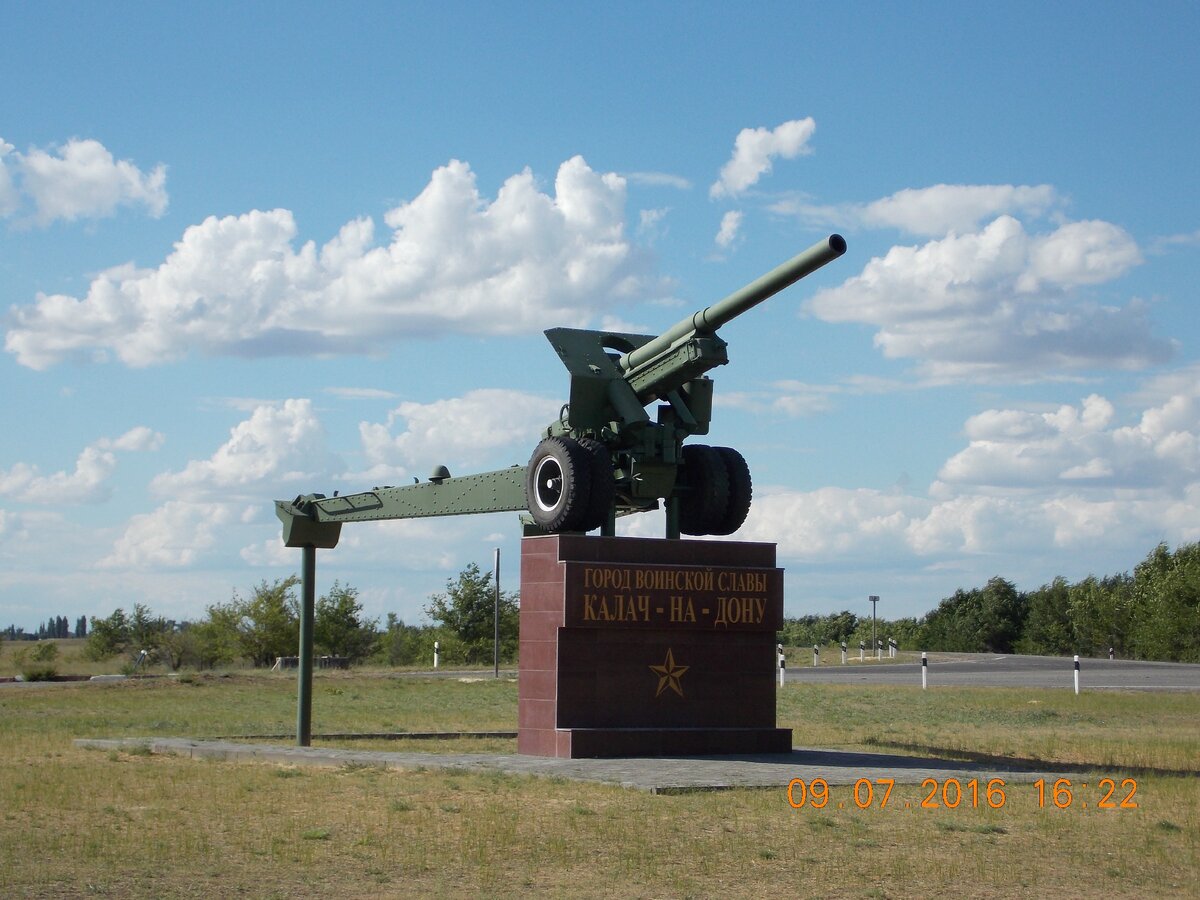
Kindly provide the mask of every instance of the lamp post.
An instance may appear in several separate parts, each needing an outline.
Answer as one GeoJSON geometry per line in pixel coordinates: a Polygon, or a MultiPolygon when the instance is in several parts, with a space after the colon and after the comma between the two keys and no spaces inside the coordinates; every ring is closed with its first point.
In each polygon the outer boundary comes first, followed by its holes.
{"type": "Polygon", "coordinates": [[[876,633],[876,605],[880,599],[878,595],[871,595],[867,598],[872,605],[872,642],[873,646],[878,647],[876,633]]]}

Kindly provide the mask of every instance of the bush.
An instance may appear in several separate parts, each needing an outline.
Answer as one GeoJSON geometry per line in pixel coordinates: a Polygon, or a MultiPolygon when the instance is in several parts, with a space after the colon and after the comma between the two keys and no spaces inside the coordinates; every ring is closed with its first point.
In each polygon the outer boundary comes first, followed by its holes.
{"type": "Polygon", "coordinates": [[[58,674],[55,662],[59,653],[58,645],[50,641],[42,641],[31,648],[23,648],[14,655],[14,659],[25,681],[47,681],[52,679],[58,674]]]}

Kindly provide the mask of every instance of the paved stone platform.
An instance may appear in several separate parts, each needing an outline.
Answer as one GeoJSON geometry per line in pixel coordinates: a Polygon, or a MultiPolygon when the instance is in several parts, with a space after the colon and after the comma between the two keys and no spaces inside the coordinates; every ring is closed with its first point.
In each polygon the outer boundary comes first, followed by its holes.
{"type": "Polygon", "coordinates": [[[892,778],[899,784],[920,784],[925,778],[1004,779],[1006,783],[1030,783],[1040,778],[1054,778],[1064,773],[1000,769],[980,764],[942,759],[818,749],[800,749],[784,754],[708,757],[593,759],[570,759],[509,754],[475,753],[437,754],[433,753],[372,751],[176,738],[131,738],[123,739],[76,739],[77,747],[106,750],[149,749],[151,753],[193,758],[299,766],[326,766],[367,765],[399,770],[448,769],[487,773],[492,772],[605,783],[657,794],[741,788],[786,788],[790,780],[823,778],[831,785],[852,785],[860,778],[892,778]]]}

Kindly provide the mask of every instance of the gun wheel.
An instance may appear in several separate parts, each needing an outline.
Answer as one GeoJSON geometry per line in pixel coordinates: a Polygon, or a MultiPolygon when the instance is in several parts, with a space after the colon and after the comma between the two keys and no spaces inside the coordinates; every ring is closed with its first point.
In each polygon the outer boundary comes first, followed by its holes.
{"type": "Polygon", "coordinates": [[[580,444],[591,456],[592,465],[590,489],[587,512],[583,518],[580,530],[587,531],[602,527],[608,518],[615,501],[615,485],[612,458],[607,447],[599,441],[590,438],[580,439],[580,444]]]}
{"type": "Polygon", "coordinates": [[[681,533],[692,535],[714,534],[725,518],[730,498],[730,483],[725,461],[715,448],[705,445],[686,445],[682,450],[683,464],[681,474],[685,490],[680,494],[679,509],[679,525],[681,533]]]}
{"type": "Polygon", "coordinates": [[[536,524],[548,532],[576,531],[583,527],[588,514],[594,461],[592,453],[572,438],[552,437],[542,440],[535,450],[527,467],[525,488],[528,509],[536,524]]]}
{"type": "Polygon", "coordinates": [[[729,500],[722,517],[710,533],[716,535],[728,535],[737,531],[745,521],[751,505],[752,495],[752,481],[749,468],[743,456],[733,448],[717,447],[714,449],[724,463],[729,483],[729,500]]]}

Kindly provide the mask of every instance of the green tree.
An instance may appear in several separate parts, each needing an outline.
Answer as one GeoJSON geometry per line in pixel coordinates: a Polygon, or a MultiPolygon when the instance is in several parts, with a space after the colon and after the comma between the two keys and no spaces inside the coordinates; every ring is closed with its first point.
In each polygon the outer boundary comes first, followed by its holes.
{"type": "MultiPolygon", "coordinates": [[[[455,579],[447,580],[446,593],[433,595],[425,610],[426,614],[452,634],[462,645],[463,662],[478,663],[490,661],[493,656],[495,591],[490,573],[481,573],[477,564],[471,563],[455,579]]],[[[517,594],[501,592],[499,606],[500,658],[510,660],[516,655],[519,625],[519,604],[517,594]]]]}
{"type": "Polygon", "coordinates": [[[999,577],[992,577],[984,588],[967,591],[960,589],[951,597],[944,600],[924,619],[925,641],[929,649],[964,652],[986,652],[1011,653],[1024,625],[1026,606],[1026,598],[1009,582],[999,577]]]}
{"type": "Polygon", "coordinates": [[[85,655],[92,660],[103,660],[126,652],[130,644],[130,630],[129,621],[122,608],[118,607],[106,618],[91,617],[91,632],[88,636],[85,646],[85,655]]]}
{"type": "Polygon", "coordinates": [[[1017,648],[1020,653],[1051,655],[1072,653],[1076,645],[1074,629],[1071,617],[1070,588],[1065,578],[1056,577],[1053,582],[1027,595],[1028,609],[1023,632],[1017,643],[1017,648]]]}
{"type": "Polygon", "coordinates": [[[332,655],[346,657],[353,663],[361,662],[371,654],[378,639],[378,620],[361,620],[362,606],[357,599],[357,590],[349,586],[341,586],[336,580],[329,593],[316,600],[314,614],[314,644],[323,651],[332,655]]]}
{"type": "Polygon", "coordinates": [[[157,655],[160,661],[167,665],[172,671],[177,671],[185,664],[202,669],[199,650],[199,636],[192,625],[185,621],[178,626],[170,625],[160,633],[157,648],[157,655]]]}
{"type": "Polygon", "coordinates": [[[1130,637],[1131,648],[1137,656],[1150,659],[1182,661],[1200,661],[1200,544],[1181,545],[1172,553],[1161,543],[1135,569],[1132,595],[1134,608],[1130,637]]]}
{"type": "Polygon", "coordinates": [[[1099,579],[1092,575],[1068,588],[1068,600],[1074,639],[1074,650],[1085,655],[1105,655],[1111,646],[1119,655],[1128,655],[1130,651],[1129,635],[1133,613],[1133,580],[1127,573],[1099,579]]]}
{"type": "Polygon", "coordinates": [[[407,625],[394,613],[388,613],[385,627],[377,644],[377,658],[383,663],[393,666],[411,665],[418,661],[418,652],[421,628],[407,625]]]}
{"type": "Polygon", "coordinates": [[[294,575],[270,584],[264,581],[259,584],[250,598],[244,600],[235,593],[229,603],[209,608],[210,620],[214,625],[211,636],[215,646],[224,649],[232,642],[237,648],[237,653],[259,667],[271,665],[277,656],[294,656],[299,650],[299,604],[293,590],[301,581],[294,575]]]}
{"type": "Polygon", "coordinates": [[[181,650],[185,663],[201,669],[234,663],[241,655],[241,637],[239,628],[242,620],[242,609],[230,603],[208,606],[206,619],[191,625],[183,634],[181,650]]]}
{"type": "Polygon", "coordinates": [[[888,635],[896,640],[898,647],[916,650],[921,648],[924,642],[924,629],[920,622],[914,617],[907,617],[889,621],[886,624],[885,639],[888,635]]]}
{"type": "Polygon", "coordinates": [[[811,615],[785,620],[780,636],[783,644],[790,646],[810,647],[815,644],[823,646],[849,640],[859,626],[860,620],[856,615],[848,611],[844,610],[837,613],[821,616],[811,615]]]}
{"type": "Polygon", "coordinates": [[[132,656],[136,656],[143,650],[152,653],[157,650],[162,640],[164,633],[170,629],[164,618],[153,616],[149,608],[139,603],[134,605],[133,611],[128,620],[129,651],[132,656]]]}

